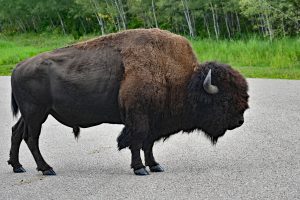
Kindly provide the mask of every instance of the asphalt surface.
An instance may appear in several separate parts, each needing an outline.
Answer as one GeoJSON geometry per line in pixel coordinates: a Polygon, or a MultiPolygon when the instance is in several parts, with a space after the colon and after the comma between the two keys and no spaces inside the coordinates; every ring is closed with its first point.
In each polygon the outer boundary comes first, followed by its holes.
{"type": "Polygon", "coordinates": [[[140,177],[134,175],[130,168],[130,153],[128,149],[118,152],[116,139],[123,126],[106,124],[82,130],[78,143],[74,138],[71,129],[60,124],[50,116],[44,124],[40,140],[41,151],[45,159],[56,171],[57,176],[45,177],[35,170],[36,164],[25,143],[22,143],[20,153],[20,161],[28,173],[16,174],[12,173],[12,169],[7,163],[10,146],[11,126],[17,121],[12,118],[10,107],[10,77],[0,77],[0,199],[31,199],[176,199],[276,199],[285,200],[300,199],[300,81],[252,79],[248,79],[250,90],[250,108],[245,114],[245,124],[241,127],[232,131],[228,131],[219,141],[214,148],[202,133],[182,134],[180,133],[172,137],[165,142],[158,142],[153,149],[157,159],[165,169],[165,173],[152,173],[148,176],[140,177]]]}

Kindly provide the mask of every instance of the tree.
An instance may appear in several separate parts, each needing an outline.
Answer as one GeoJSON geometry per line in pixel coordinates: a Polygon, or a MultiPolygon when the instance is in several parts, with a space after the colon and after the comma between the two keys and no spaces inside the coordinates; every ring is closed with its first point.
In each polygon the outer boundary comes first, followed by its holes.
{"type": "Polygon", "coordinates": [[[218,39],[223,38],[227,38],[231,39],[255,34],[272,40],[276,37],[298,36],[300,27],[300,5],[298,0],[279,0],[275,1],[267,0],[42,0],[0,0],[0,31],[9,33],[24,32],[42,32],[46,31],[57,32],[64,34],[72,34],[76,39],[84,34],[93,33],[107,34],[108,33],[133,28],[138,28],[142,27],[147,28],[157,27],[192,37],[208,37],[218,39]]]}

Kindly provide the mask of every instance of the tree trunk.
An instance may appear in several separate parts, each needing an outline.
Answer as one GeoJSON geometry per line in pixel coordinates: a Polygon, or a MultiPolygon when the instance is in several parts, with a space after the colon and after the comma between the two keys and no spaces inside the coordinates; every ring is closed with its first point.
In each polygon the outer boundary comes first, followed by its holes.
{"type": "Polygon", "coordinates": [[[118,31],[121,31],[120,20],[119,22],[119,17],[118,16],[116,17],[117,23],[118,31]]]}
{"type": "Polygon", "coordinates": [[[273,30],[269,20],[269,18],[267,14],[265,14],[265,16],[267,23],[268,30],[270,41],[274,40],[273,39],[273,30]]]}
{"type": "Polygon", "coordinates": [[[204,24],[207,30],[207,32],[210,39],[211,37],[211,36],[209,28],[205,15],[203,13],[204,24]]]}
{"type": "MultiPolygon", "coordinates": [[[[115,27],[115,30],[120,30],[118,27],[118,26],[115,20],[115,16],[112,16],[112,22],[115,27]]],[[[109,3],[108,4],[108,0],[105,0],[107,8],[110,8],[111,7],[109,3]]],[[[113,3],[112,4],[113,6],[113,3]]]]}
{"type": "Polygon", "coordinates": [[[31,19],[33,26],[35,32],[37,32],[37,28],[36,23],[34,17],[31,18],[31,19]]]}
{"type": "Polygon", "coordinates": [[[104,27],[103,22],[101,17],[99,17],[99,16],[95,11],[95,15],[99,25],[101,31],[101,35],[102,35],[106,34],[104,32],[104,27]]]}
{"type": "Polygon", "coordinates": [[[189,12],[190,12],[188,7],[187,2],[186,0],[181,0],[182,4],[183,4],[185,17],[188,25],[189,31],[190,36],[193,37],[194,37],[194,31],[192,26],[191,19],[189,12]]]}
{"type": "Polygon", "coordinates": [[[98,12],[99,8],[96,1],[94,0],[90,0],[90,2],[94,8],[94,12],[99,25],[101,30],[101,34],[103,35],[105,34],[104,29],[104,25],[103,20],[101,16],[99,16],[98,12]]]}
{"type": "Polygon", "coordinates": [[[213,5],[210,1],[210,6],[213,17],[213,21],[214,25],[215,34],[217,41],[219,39],[219,35],[217,26],[215,13],[214,10],[213,5]]]}
{"type": "Polygon", "coordinates": [[[155,27],[158,28],[159,27],[157,21],[156,15],[155,8],[154,0],[152,0],[152,10],[155,23],[155,27]]]}
{"type": "Polygon", "coordinates": [[[120,9],[120,10],[124,19],[125,25],[127,22],[126,15],[124,11],[124,7],[122,1],[123,0],[118,0],[118,2],[120,6],[119,5],[120,9]]]}
{"type": "Polygon", "coordinates": [[[286,34],[284,22],[283,16],[281,19],[281,23],[282,25],[281,24],[282,27],[283,36],[285,39],[286,35],[286,34]]]}
{"type": "Polygon", "coordinates": [[[266,29],[265,20],[263,15],[261,14],[259,14],[259,20],[258,20],[260,23],[260,28],[261,26],[260,31],[261,31],[263,36],[266,36],[267,35],[266,31],[267,33],[266,29]]]}
{"type": "Polygon", "coordinates": [[[226,14],[224,9],[224,13],[225,23],[228,34],[229,39],[231,39],[231,35],[229,26],[228,21],[228,17],[227,12],[226,14]]]}
{"type": "Polygon", "coordinates": [[[81,17],[79,17],[80,22],[82,27],[83,27],[84,33],[86,36],[87,31],[85,26],[81,17]]]}
{"type": "Polygon", "coordinates": [[[219,20],[219,16],[217,12],[217,10],[215,10],[215,12],[216,24],[219,37],[220,37],[220,33],[219,20]]]}
{"type": "Polygon", "coordinates": [[[59,18],[62,29],[62,30],[64,34],[65,36],[66,34],[65,26],[60,14],[59,13],[58,11],[57,14],[59,18]]]}
{"type": "Polygon", "coordinates": [[[195,20],[193,13],[191,13],[192,25],[194,34],[197,34],[195,33],[196,29],[196,25],[195,20]]]}
{"type": "Polygon", "coordinates": [[[114,0],[115,4],[116,7],[120,17],[123,25],[123,29],[127,30],[126,29],[126,27],[125,18],[118,4],[117,0],[114,0]]]}
{"type": "Polygon", "coordinates": [[[237,28],[239,33],[241,33],[240,21],[238,16],[237,12],[235,12],[237,23],[237,28]]]}

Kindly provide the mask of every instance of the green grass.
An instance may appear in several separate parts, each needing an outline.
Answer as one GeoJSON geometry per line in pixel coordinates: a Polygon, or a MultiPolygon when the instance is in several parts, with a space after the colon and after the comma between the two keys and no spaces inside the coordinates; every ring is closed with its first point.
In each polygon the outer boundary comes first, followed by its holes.
{"type": "Polygon", "coordinates": [[[13,64],[11,65],[0,65],[0,76],[8,76],[12,73],[11,72],[15,65],[13,64]]]}
{"type": "MultiPolygon", "coordinates": [[[[272,43],[268,41],[257,38],[231,41],[225,40],[218,41],[206,39],[200,40],[192,40],[191,42],[194,50],[197,55],[200,62],[215,60],[220,62],[227,63],[231,65],[247,77],[258,78],[273,78],[296,79],[300,79],[300,39],[291,38],[274,40],[272,43]]],[[[39,35],[35,34],[25,34],[13,36],[4,36],[0,34],[0,75],[10,75],[12,69],[18,62],[43,52],[52,50],[56,48],[65,46],[76,42],[72,36],[62,36],[47,34],[43,34],[39,35]]],[[[93,36],[86,36],[86,37],[80,39],[82,40],[93,36]]]]}
{"type": "Polygon", "coordinates": [[[73,42],[72,37],[66,36],[64,37],[46,34],[37,35],[35,34],[22,34],[24,35],[12,36],[6,36],[0,35],[0,75],[10,75],[11,71],[16,64],[21,61],[25,59],[46,51],[48,51],[65,45],[69,43],[73,42]]]}
{"type": "Polygon", "coordinates": [[[229,64],[238,70],[247,77],[258,78],[272,78],[295,79],[300,79],[300,39],[281,39],[270,42],[266,40],[259,39],[244,40],[230,41],[225,40],[221,41],[209,40],[196,40],[192,41],[193,48],[201,62],[213,60],[229,64]]]}

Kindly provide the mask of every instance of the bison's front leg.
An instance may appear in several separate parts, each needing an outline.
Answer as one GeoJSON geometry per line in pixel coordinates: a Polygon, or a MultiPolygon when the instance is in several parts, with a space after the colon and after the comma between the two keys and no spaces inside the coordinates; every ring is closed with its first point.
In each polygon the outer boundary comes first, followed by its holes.
{"type": "Polygon", "coordinates": [[[131,168],[133,168],[135,174],[138,175],[147,175],[149,174],[145,168],[145,167],[142,162],[140,154],[140,150],[142,146],[142,142],[141,142],[144,137],[143,134],[138,134],[138,132],[136,131],[132,131],[132,129],[125,126],[117,140],[119,150],[121,150],[127,147],[129,147],[131,151],[132,156],[131,161],[131,168]],[[142,139],[141,137],[142,135],[142,139]]]}
{"type": "Polygon", "coordinates": [[[132,156],[131,165],[131,166],[133,169],[135,174],[138,175],[149,175],[149,174],[142,162],[140,154],[141,145],[131,145],[130,148],[132,156]]]}
{"type": "Polygon", "coordinates": [[[163,172],[164,170],[155,160],[154,156],[153,155],[153,150],[154,140],[148,139],[144,142],[143,147],[145,159],[145,165],[148,166],[149,166],[151,172],[163,172]]]}
{"type": "Polygon", "coordinates": [[[127,136],[121,138],[128,138],[129,143],[129,147],[131,151],[132,156],[131,165],[136,175],[147,175],[149,174],[146,169],[142,162],[140,154],[140,150],[141,150],[143,145],[143,141],[147,138],[149,131],[149,120],[148,116],[143,113],[140,109],[136,109],[138,110],[128,110],[126,114],[125,132],[122,133],[127,135],[127,136]]]}

